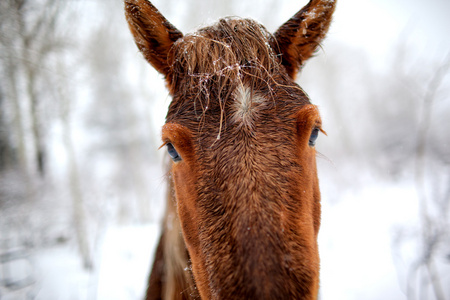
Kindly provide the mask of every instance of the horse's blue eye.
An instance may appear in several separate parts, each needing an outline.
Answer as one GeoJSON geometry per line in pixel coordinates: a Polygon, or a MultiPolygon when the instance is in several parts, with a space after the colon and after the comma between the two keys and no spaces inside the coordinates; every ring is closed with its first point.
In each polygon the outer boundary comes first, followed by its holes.
{"type": "Polygon", "coordinates": [[[171,158],[174,162],[178,162],[181,161],[181,157],[178,153],[174,147],[171,143],[167,143],[166,145],[168,153],[171,158]]]}
{"type": "Polygon", "coordinates": [[[309,140],[309,144],[311,147],[315,146],[317,138],[318,138],[319,132],[320,130],[318,128],[314,128],[310,136],[309,140]]]}

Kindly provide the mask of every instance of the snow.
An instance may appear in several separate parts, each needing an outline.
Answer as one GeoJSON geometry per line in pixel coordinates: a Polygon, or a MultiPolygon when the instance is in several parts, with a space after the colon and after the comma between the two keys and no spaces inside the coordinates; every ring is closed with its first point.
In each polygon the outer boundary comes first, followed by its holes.
{"type": "Polygon", "coordinates": [[[155,250],[159,237],[159,225],[148,225],[139,227],[110,228],[104,238],[101,248],[101,259],[99,268],[98,281],[97,299],[131,299],[144,299],[148,275],[152,263],[151,259],[155,250]]]}
{"type": "MultiPolygon", "coordinates": [[[[31,294],[35,294],[35,299],[50,300],[97,299],[119,300],[134,299],[143,299],[145,292],[151,260],[159,237],[159,225],[144,225],[131,227],[112,227],[107,230],[100,243],[99,260],[96,270],[88,271],[82,269],[79,256],[75,249],[67,245],[40,250],[33,255],[34,275],[37,281],[31,294]]],[[[16,292],[10,299],[20,299],[16,292]]]]}
{"type": "Polygon", "coordinates": [[[35,289],[36,299],[55,300],[90,299],[92,274],[80,268],[80,260],[78,255],[75,250],[67,247],[56,247],[39,251],[34,254],[35,267],[36,271],[35,275],[37,280],[37,285],[35,289]]]}
{"type": "Polygon", "coordinates": [[[323,204],[322,225],[319,240],[322,267],[321,274],[322,295],[324,299],[406,299],[398,283],[397,274],[393,260],[391,247],[393,235],[393,230],[399,226],[416,222],[417,213],[417,201],[415,191],[412,186],[402,185],[373,184],[351,192],[347,191],[342,194],[338,205],[330,205],[324,200],[323,204]]]}

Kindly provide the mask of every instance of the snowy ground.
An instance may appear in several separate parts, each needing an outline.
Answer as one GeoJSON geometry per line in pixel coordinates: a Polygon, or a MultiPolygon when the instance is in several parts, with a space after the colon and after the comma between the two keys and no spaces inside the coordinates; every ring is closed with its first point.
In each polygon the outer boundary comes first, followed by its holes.
{"type": "Polygon", "coordinates": [[[342,202],[335,205],[329,205],[325,202],[323,206],[322,224],[319,243],[320,247],[322,270],[321,276],[322,293],[323,299],[374,299],[406,299],[399,282],[392,255],[392,244],[393,234],[397,227],[413,223],[417,215],[417,203],[414,189],[407,185],[392,186],[379,184],[362,188],[352,192],[347,192],[342,195],[342,202]]]}

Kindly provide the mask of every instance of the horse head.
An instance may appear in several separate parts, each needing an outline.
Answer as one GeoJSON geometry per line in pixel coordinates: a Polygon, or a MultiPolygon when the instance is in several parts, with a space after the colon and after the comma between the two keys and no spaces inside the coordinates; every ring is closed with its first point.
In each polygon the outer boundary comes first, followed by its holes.
{"type": "MultiPolygon", "coordinates": [[[[312,56],[327,32],[335,6],[335,0],[312,0],[272,35],[261,24],[249,19],[225,18],[192,34],[183,35],[147,0],[125,0],[126,17],[137,45],[147,61],[164,76],[172,98],[162,132],[162,140],[173,162],[171,170],[176,202],[176,210],[187,255],[193,279],[192,283],[202,299],[316,299],[319,286],[319,260],[317,237],[320,225],[320,194],[317,175],[315,142],[321,129],[321,121],[318,110],[294,80],[307,59],[312,56]]],[[[160,257],[167,262],[171,258],[166,254],[160,257]]],[[[170,280],[166,278],[159,281],[161,285],[170,280]]],[[[185,298],[197,292],[191,290],[185,298]]],[[[161,277],[169,271],[160,271],[161,277]]],[[[167,237],[164,242],[171,243],[167,237]]]]}

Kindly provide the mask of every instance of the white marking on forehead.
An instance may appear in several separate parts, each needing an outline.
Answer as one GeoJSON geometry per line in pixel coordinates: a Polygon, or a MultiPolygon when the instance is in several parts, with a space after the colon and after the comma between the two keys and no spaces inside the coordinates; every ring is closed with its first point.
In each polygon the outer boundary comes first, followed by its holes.
{"type": "Polygon", "coordinates": [[[252,124],[257,114],[258,106],[266,101],[264,97],[258,95],[250,88],[243,85],[239,85],[233,93],[235,101],[233,107],[234,105],[234,113],[231,120],[235,123],[240,123],[248,127],[252,127],[252,124]]]}

